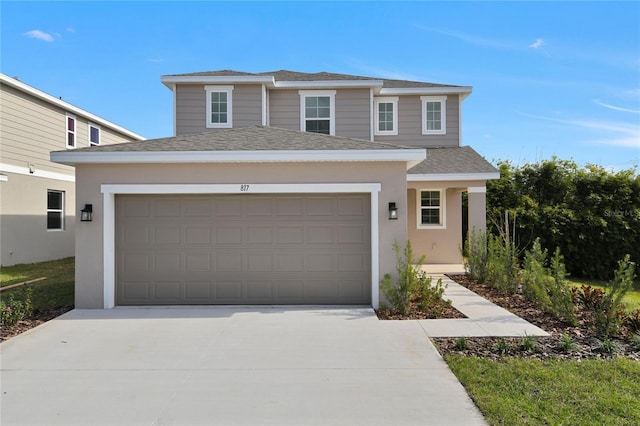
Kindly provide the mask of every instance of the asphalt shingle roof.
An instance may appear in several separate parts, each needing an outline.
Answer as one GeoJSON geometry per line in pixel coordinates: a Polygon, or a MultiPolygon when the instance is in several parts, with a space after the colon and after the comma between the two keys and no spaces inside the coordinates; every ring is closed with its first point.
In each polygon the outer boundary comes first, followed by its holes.
{"type": "Polygon", "coordinates": [[[175,74],[171,76],[273,76],[276,81],[330,81],[353,80],[372,80],[383,81],[383,87],[388,88],[436,87],[459,87],[450,85],[425,82],[420,82],[405,80],[399,80],[342,74],[325,72],[307,73],[285,70],[281,70],[269,72],[252,73],[230,70],[218,70],[214,71],[199,72],[182,74],[175,74]]]}
{"type": "Polygon", "coordinates": [[[408,174],[456,174],[479,173],[499,173],[499,171],[469,146],[461,147],[427,148],[427,158],[420,163],[408,170],[408,174]]]}
{"type": "Polygon", "coordinates": [[[208,132],[134,142],[90,147],[76,149],[72,152],[142,152],[195,151],[285,151],[314,150],[385,150],[414,149],[416,148],[399,145],[313,133],[309,133],[272,127],[260,126],[214,130],[208,132]]]}

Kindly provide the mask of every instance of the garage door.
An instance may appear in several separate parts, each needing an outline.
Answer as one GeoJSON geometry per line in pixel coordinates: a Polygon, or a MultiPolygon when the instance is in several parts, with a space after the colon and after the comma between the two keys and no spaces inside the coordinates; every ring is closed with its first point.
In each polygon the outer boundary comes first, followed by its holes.
{"type": "Polygon", "coordinates": [[[120,195],[116,197],[116,303],[120,305],[250,304],[371,304],[370,194],[270,195],[173,195],[169,196],[120,195]]]}

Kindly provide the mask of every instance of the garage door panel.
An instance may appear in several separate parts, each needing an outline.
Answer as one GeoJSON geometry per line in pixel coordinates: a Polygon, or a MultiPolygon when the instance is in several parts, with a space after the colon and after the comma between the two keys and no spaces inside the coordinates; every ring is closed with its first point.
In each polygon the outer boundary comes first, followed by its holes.
{"type": "Polygon", "coordinates": [[[246,227],[246,240],[247,244],[251,245],[258,244],[273,244],[273,234],[272,225],[250,225],[246,227]]]}
{"type": "Polygon", "coordinates": [[[209,225],[184,225],[184,241],[186,245],[209,245],[213,244],[212,236],[214,232],[213,226],[209,225]]]}
{"type": "Polygon", "coordinates": [[[242,298],[242,281],[215,281],[215,296],[216,302],[224,304],[225,303],[241,303],[243,299],[242,298]]]}
{"type": "Polygon", "coordinates": [[[273,272],[273,258],[271,254],[247,254],[247,266],[246,270],[249,272],[273,272]]]}
{"type": "Polygon", "coordinates": [[[187,281],[184,283],[185,299],[186,301],[192,303],[197,303],[208,304],[212,298],[213,292],[213,283],[210,281],[187,281]]]}
{"type": "Polygon", "coordinates": [[[116,296],[117,304],[266,304],[371,303],[370,214],[368,194],[334,194],[310,195],[286,194],[271,195],[116,196],[116,241],[116,296]]]}

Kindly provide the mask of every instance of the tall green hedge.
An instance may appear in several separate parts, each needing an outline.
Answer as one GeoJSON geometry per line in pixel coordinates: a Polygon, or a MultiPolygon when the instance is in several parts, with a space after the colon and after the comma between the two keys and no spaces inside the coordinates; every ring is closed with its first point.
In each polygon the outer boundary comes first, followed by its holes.
{"type": "Polygon", "coordinates": [[[633,261],[640,261],[640,176],[634,169],[612,173],[599,166],[578,167],[573,161],[554,159],[515,167],[509,162],[499,162],[501,178],[487,182],[487,208],[489,230],[497,234],[497,230],[505,225],[501,222],[506,209],[515,220],[514,224],[516,244],[520,250],[530,249],[536,237],[540,238],[541,246],[552,253],[558,246],[565,257],[568,272],[575,276],[590,278],[610,279],[617,262],[629,253],[633,261]]]}

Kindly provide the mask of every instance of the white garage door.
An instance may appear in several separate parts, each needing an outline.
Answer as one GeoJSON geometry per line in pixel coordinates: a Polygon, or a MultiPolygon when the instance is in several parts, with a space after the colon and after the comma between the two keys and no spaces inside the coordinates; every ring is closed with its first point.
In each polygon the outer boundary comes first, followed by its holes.
{"type": "Polygon", "coordinates": [[[123,305],[246,304],[371,304],[370,194],[263,195],[117,195],[116,200],[116,304],[123,305]]]}

